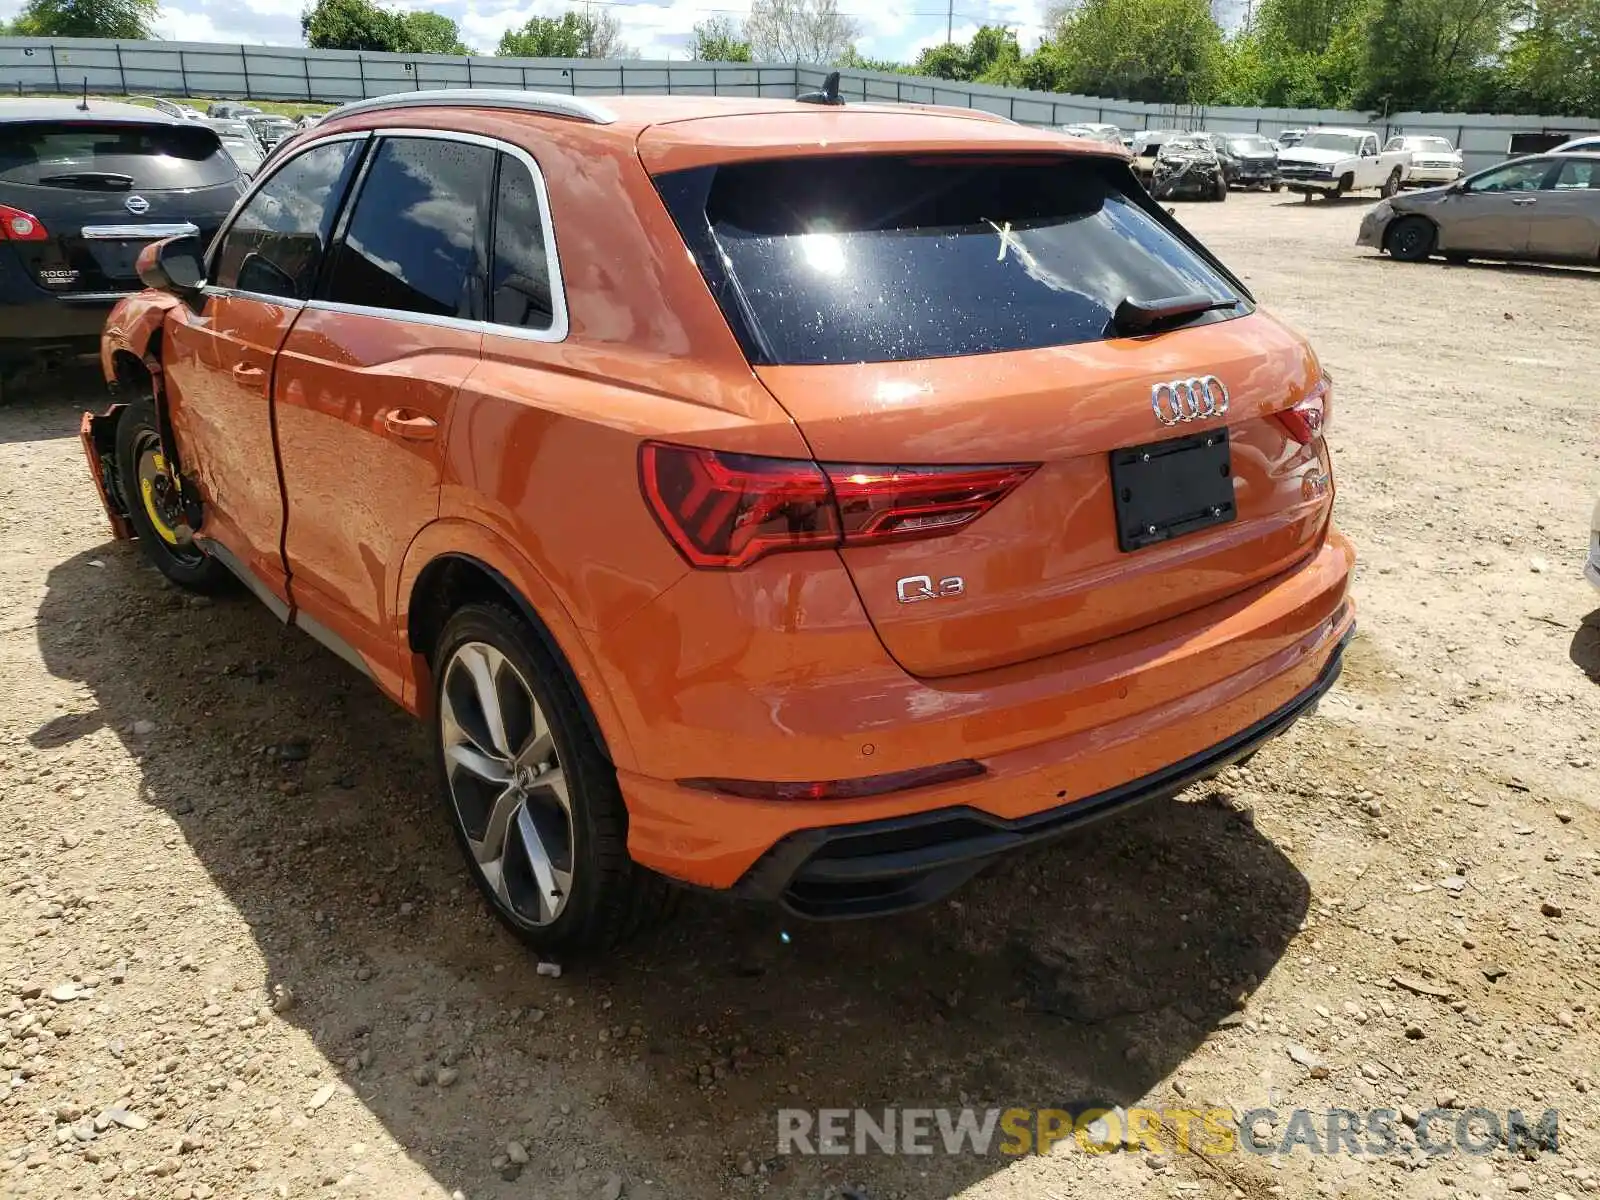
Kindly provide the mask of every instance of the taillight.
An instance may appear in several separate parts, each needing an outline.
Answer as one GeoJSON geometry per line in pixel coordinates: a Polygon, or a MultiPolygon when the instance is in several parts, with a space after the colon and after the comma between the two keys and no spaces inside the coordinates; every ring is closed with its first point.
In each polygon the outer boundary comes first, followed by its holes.
{"type": "Polygon", "coordinates": [[[0,204],[0,239],[19,241],[46,241],[49,236],[43,225],[38,219],[28,212],[0,204]]]}
{"type": "Polygon", "coordinates": [[[914,467],[829,464],[755,456],[647,441],[640,451],[641,485],[648,503],[670,539],[691,565],[702,568],[739,569],[772,552],[801,549],[835,548],[942,535],[962,527],[993,507],[1036,469],[1036,465],[914,467]]]}
{"type": "Polygon", "coordinates": [[[845,546],[942,534],[968,524],[1000,501],[1037,469],[1032,465],[985,467],[888,467],[826,465],[842,519],[845,546]]]}
{"type": "Polygon", "coordinates": [[[1290,408],[1274,414],[1293,440],[1304,446],[1311,446],[1323,437],[1327,427],[1331,409],[1331,387],[1328,379],[1324,376],[1302,400],[1290,408]]]}
{"type": "Polygon", "coordinates": [[[641,483],[650,507],[679,551],[694,567],[736,569],[777,550],[838,546],[840,537],[838,518],[826,476],[814,462],[760,457],[648,442],[640,450],[641,483]]]}

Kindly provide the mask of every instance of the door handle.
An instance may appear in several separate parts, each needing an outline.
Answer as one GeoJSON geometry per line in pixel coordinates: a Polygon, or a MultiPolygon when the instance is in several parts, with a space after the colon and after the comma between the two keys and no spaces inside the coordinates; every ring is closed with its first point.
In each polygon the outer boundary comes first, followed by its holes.
{"type": "Polygon", "coordinates": [[[264,368],[254,367],[244,363],[238,363],[232,369],[232,374],[235,381],[243,386],[256,386],[262,383],[267,375],[264,368]]]}
{"type": "Polygon", "coordinates": [[[1512,203],[1519,206],[1526,205],[1532,205],[1537,203],[1537,197],[1522,197],[1518,198],[1513,198],[1512,203]]]}
{"type": "Polygon", "coordinates": [[[421,414],[413,413],[403,408],[395,408],[385,412],[382,417],[382,425],[387,432],[404,439],[422,441],[431,440],[436,434],[439,424],[434,418],[421,414]]]}

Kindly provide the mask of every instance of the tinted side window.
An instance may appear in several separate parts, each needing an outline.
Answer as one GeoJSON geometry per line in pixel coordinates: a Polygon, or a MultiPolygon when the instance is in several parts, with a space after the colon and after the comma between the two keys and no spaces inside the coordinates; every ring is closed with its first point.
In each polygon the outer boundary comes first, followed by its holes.
{"type": "Polygon", "coordinates": [[[545,218],[535,181],[525,162],[502,153],[495,214],[495,230],[491,271],[490,320],[496,323],[541,331],[550,329],[554,322],[551,265],[547,259],[545,218]]]}
{"type": "Polygon", "coordinates": [[[302,300],[309,297],[327,241],[335,211],[344,192],[360,142],[347,140],[318,145],[296,156],[275,173],[250,200],[226,233],[218,254],[214,283],[219,286],[302,300]]]}
{"type": "Polygon", "coordinates": [[[1590,159],[1574,159],[1563,163],[1552,185],[1557,190],[1582,189],[1600,189],[1600,160],[1590,159]]]}
{"type": "Polygon", "coordinates": [[[1538,159],[1509,164],[1479,176],[1471,183],[1471,191],[1487,193],[1539,190],[1550,168],[1549,160],[1538,159]]]}
{"type": "Polygon", "coordinates": [[[442,139],[394,137],[381,140],[358,194],[347,229],[336,250],[326,295],[330,301],[436,316],[482,319],[484,312],[487,213],[496,151],[478,145],[442,139]]]}

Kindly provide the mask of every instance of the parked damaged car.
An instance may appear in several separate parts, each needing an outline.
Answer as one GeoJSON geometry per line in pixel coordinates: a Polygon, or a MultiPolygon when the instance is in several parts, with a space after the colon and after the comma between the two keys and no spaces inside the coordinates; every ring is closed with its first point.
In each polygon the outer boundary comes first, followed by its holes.
{"type": "Polygon", "coordinates": [[[1181,199],[1226,200],[1228,193],[1228,185],[1222,161],[1206,134],[1191,134],[1178,137],[1163,143],[1155,160],[1151,184],[1151,194],[1157,199],[1181,199]]]}

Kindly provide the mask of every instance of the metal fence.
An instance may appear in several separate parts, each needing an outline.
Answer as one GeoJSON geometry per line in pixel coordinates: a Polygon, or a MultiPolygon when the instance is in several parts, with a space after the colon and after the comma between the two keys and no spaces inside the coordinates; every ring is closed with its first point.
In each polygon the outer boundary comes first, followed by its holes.
{"type": "MultiPolygon", "coordinates": [[[[787,97],[821,85],[827,69],[807,65],[539,59],[390,54],[183,42],[0,38],[0,95],[71,93],[85,86],[97,94],[139,94],[334,103],[400,91],[458,87],[506,87],[586,94],[651,93],[787,97]]],[[[1176,128],[1275,134],[1287,128],[1330,123],[1375,128],[1385,137],[1398,132],[1443,135],[1462,149],[1469,171],[1505,158],[1513,132],[1557,132],[1573,136],[1600,130],[1596,119],[1510,115],[1398,113],[1374,119],[1367,113],[1332,110],[1176,106],[1022,90],[844,69],[840,89],[847,98],[979,108],[1034,126],[1106,121],[1127,129],[1176,128]]]]}

